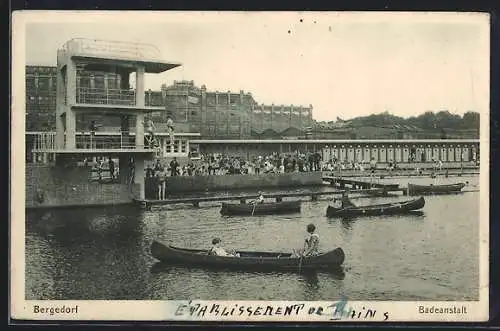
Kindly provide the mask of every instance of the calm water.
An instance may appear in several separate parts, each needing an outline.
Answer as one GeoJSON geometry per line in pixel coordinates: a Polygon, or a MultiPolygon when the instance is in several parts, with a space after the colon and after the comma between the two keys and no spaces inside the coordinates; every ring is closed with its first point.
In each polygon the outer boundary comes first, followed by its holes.
{"type": "MultiPolygon", "coordinates": [[[[29,214],[27,218],[26,243],[26,299],[124,300],[129,299],[221,299],[264,300],[331,300],[346,296],[351,300],[478,300],[478,281],[479,191],[457,195],[427,196],[423,215],[360,218],[350,221],[325,218],[328,201],[303,202],[301,214],[282,216],[242,217],[225,217],[220,215],[218,203],[202,205],[199,209],[188,206],[172,206],[156,207],[150,211],[139,211],[131,207],[46,211],[29,214]],[[226,248],[253,250],[288,251],[302,245],[305,235],[305,226],[311,222],[316,223],[323,250],[341,246],[346,253],[345,276],[326,273],[307,275],[284,273],[219,272],[177,267],[161,268],[148,252],[153,239],[179,246],[197,248],[209,247],[213,236],[221,237],[226,248]]],[[[438,183],[470,181],[470,189],[478,189],[478,177],[440,179],[438,183]]],[[[390,201],[378,198],[363,198],[353,200],[357,205],[390,201]]],[[[415,183],[427,183],[435,181],[428,179],[410,179],[415,183]]],[[[388,183],[400,180],[404,187],[408,179],[387,179],[388,183]]],[[[390,199],[403,200],[408,198],[403,196],[390,199]]]]}

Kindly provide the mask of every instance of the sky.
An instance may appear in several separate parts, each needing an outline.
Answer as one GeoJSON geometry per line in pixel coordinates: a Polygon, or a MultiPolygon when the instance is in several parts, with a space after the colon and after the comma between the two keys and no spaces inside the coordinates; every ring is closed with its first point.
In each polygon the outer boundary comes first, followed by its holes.
{"type": "Polygon", "coordinates": [[[89,14],[81,13],[22,13],[20,20],[25,23],[25,63],[56,65],[56,50],[73,37],[151,43],[159,49],[164,60],[182,63],[181,67],[156,75],[147,75],[146,89],[159,90],[162,83],[169,85],[175,80],[193,80],[198,87],[204,83],[209,91],[250,91],[258,103],[313,106],[313,118],[320,121],[335,120],[337,116],[345,119],[387,111],[395,115],[404,117],[415,116],[426,111],[448,110],[460,115],[469,110],[489,111],[489,17],[483,14],[459,13],[323,13],[319,12],[229,13],[129,13],[105,12],[89,14]]]}

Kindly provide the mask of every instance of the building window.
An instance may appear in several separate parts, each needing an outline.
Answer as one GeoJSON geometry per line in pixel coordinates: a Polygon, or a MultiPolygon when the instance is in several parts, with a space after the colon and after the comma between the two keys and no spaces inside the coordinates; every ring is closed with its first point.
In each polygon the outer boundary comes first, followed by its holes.
{"type": "Polygon", "coordinates": [[[181,140],[181,153],[186,153],[187,151],[187,141],[183,140],[182,142],[181,140]]]}

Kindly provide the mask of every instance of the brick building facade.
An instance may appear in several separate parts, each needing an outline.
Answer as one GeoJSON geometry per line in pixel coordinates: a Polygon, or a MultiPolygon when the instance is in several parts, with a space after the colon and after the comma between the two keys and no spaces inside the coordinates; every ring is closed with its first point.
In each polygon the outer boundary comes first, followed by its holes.
{"type": "MultiPolygon", "coordinates": [[[[204,84],[199,88],[191,81],[174,81],[172,85],[162,85],[160,91],[145,91],[145,104],[153,106],[165,106],[165,111],[156,112],[151,115],[159,131],[166,131],[167,116],[171,116],[175,124],[176,132],[199,132],[205,138],[240,139],[256,137],[270,130],[279,135],[290,128],[294,128],[301,132],[312,123],[312,107],[263,105],[258,103],[253,97],[251,93],[237,92],[216,92],[208,91],[204,84]]],[[[55,131],[56,87],[56,66],[26,66],[26,131],[55,131]]],[[[94,89],[100,91],[111,91],[115,89],[119,89],[128,84],[128,80],[117,73],[106,73],[98,71],[81,70],[77,69],[77,88],[94,89]]],[[[112,117],[100,117],[96,115],[80,115],[77,119],[77,131],[84,131],[90,122],[94,120],[100,125],[102,131],[118,131],[120,127],[120,119],[112,117]]],[[[130,123],[133,128],[135,123],[130,123]]]]}

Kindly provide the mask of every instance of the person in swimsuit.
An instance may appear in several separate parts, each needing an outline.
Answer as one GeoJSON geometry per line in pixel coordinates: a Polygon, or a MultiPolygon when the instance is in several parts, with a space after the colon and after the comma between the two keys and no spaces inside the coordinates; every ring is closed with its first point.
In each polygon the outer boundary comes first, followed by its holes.
{"type": "Polygon", "coordinates": [[[264,203],[265,199],[262,191],[259,191],[258,193],[259,195],[257,199],[253,200],[250,201],[250,204],[260,204],[264,203]]]}
{"type": "Polygon", "coordinates": [[[221,239],[219,238],[214,238],[212,241],[212,247],[208,252],[209,255],[221,256],[232,257],[238,257],[241,255],[238,253],[233,252],[229,253],[220,245],[221,243],[221,239]]]}
{"type": "Polygon", "coordinates": [[[152,120],[151,119],[147,119],[144,123],[146,131],[149,135],[149,143],[150,147],[154,147],[155,137],[155,132],[154,134],[155,126],[152,120]]]}
{"type": "Polygon", "coordinates": [[[306,230],[308,234],[308,236],[305,240],[303,249],[297,251],[295,249],[292,254],[293,257],[305,257],[317,255],[319,254],[319,236],[315,231],[316,227],[313,223],[307,225],[306,230]]]}
{"type": "Polygon", "coordinates": [[[173,121],[170,116],[168,117],[167,118],[167,122],[166,122],[169,135],[170,141],[170,142],[173,146],[174,140],[174,126],[173,121]]]}
{"type": "Polygon", "coordinates": [[[310,223],[312,224],[308,224],[306,229],[309,235],[305,240],[303,255],[304,256],[308,256],[317,255],[319,252],[319,236],[315,231],[316,228],[314,224],[310,223]]]}
{"type": "Polygon", "coordinates": [[[257,200],[257,203],[261,204],[264,203],[264,196],[262,191],[259,191],[259,196],[257,200]]]}
{"type": "Polygon", "coordinates": [[[355,207],[355,206],[348,197],[348,193],[347,192],[343,192],[341,200],[341,208],[355,207]]]}
{"type": "Polygon", "coordinates": [[[159,170],[156,173],[158,189],[158,200],[165,200],[166,196],[167,173],[167,172],[164,166],[161,166],[159,170]]]}

